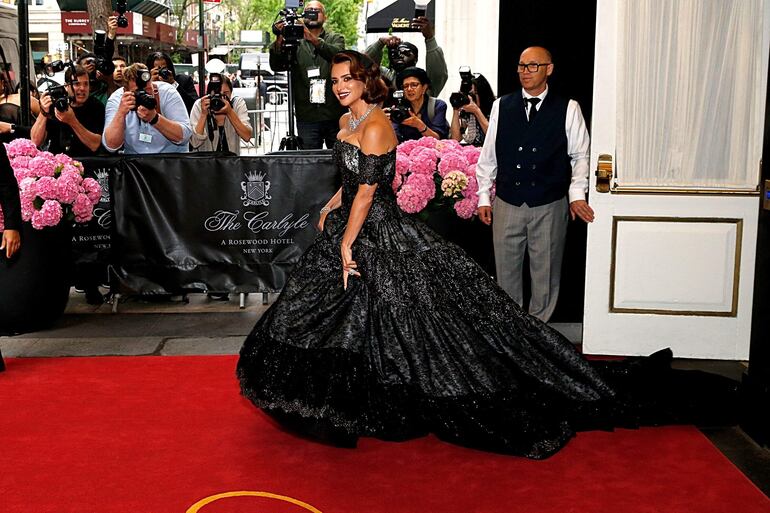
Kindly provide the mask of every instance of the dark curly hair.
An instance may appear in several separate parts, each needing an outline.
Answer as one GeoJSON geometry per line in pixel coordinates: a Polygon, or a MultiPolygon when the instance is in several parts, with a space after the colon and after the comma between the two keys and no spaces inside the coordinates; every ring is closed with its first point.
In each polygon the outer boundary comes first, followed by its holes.
{"type": "Polygon", "coordinates": [[[364,83],[364,91],[361,98],[367,103],[374,104],[380,103],[386,99],[388,95],[388,89],[384,81],[382,80],[379,65],[366,55],[352,50],[346,50],[336,54],[332,60],[332,64],[350,63],[350,74],[354,80],[360,81],[364,83]]]}

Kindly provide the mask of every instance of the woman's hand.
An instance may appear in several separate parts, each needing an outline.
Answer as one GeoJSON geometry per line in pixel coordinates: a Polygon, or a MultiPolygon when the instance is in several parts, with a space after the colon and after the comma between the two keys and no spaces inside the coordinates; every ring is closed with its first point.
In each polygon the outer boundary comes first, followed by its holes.
{"type": "Polygon", "coordinates": [[[409,126],[421,131],[427,126],[411,109],[410,112],[410,116],[401,123],[404,125],[409,126]]]}
{"type": "Polygon", "coordinates": [[[475,102],[472,95],[468,95],[469,103],[459,108],[461,111],[473,114],[475,115],[480,112],[479,106],[475,102]]]}
{"type": "Polygon", "coordinates": [[[321,212],[317,227],[320,232],[323,232],[325,221],[329,211],[326,211],[322,213],[321,212]]]}
{"type": "Polygon", "coordinates": [[[345,291],[347,288],[348,280],[350,276],[354,276],[361,277],[360,273],[356,270],[357,264],[352,257],[352,248],[341,244],[341,256],[343,272],[343,287],[345,291]]]}
{"type": "Polygon", "coordinates": [[[4,248],[6,251],[6,257],[9,259],[17,252],[20,247],[20,235],[19,231],[7,229],[2,232],[2,241],[0,244],[0,253],[4,248]]]}

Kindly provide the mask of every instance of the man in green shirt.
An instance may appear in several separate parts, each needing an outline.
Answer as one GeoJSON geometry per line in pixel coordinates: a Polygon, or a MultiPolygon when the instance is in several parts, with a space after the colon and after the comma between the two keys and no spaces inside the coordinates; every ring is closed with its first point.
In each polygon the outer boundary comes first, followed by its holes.
{"type": "MultiPolygon", "coordinates": [[[[384,77],[393,84],[395,84],[397,74],[409,67],[418,67],[418,50],[416,46],[395,36],[385,36],[376,41],[367,48],[365,53],[376,62],[381,62],[384,48],[388,48],[391,68],[381,68],[384,77]]],[[[415,19],[411,24],[421,31],[425,39],[426,51],[426,60],[425,67],[431,86],[430,91],[434,97],[438,96],[448,79],[448,70],[443,51],[436,42],[434,29],[427,17],[423,16],[415,19]]]]}
{"type": "Polygon", "coordinates": [[[317,15],[317,20],[307,19],[304,23],[304,38],[299,43],[296,49],[296,58],[290,63],[291,51],[286,48],[283,33],[284,21],[277,22],[272,29],[279,36],[270,47],[270,66],[275,71],[291,70],[292,87],[297,124],[297,132],[302,141],[302,149],[320,149],[325,142],[327,148],[331,148],[339,130],[339,119],[344,112],[332,91],[331,82],[331,58],[345,48],[344,37],[340,34],[326,32],[323,27],[326,18],[324,5],[317,1],[306,2],[304,10],[306,19],[317,15]]]}

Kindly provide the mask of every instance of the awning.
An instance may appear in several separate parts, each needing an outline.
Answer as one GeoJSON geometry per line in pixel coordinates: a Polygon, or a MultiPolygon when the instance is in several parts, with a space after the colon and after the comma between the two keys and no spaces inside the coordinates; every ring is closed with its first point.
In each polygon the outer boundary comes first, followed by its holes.
{"type": "MultiPolygon", "coordinates": [[[[139,13],[152,18],[155,18],[170,10],[171,5],[169,0],[127,0],[127,11],[139,13]]],[[[87,0],[57,0],[61,11],[88,11],[87,4],[87,0]]]]}
{"type": "MultiPolygon", "coordinates": [[[[413,32],[416,30],[409,27],[410,21],[414,18],[415,12],[415,7],[414,0],[396,0],[395,2],[367,17],[366,33],[377,33],[382,32],[387,33],[392,29],[393,32],[413,32]]],[[[427,16],[432,23],[435,23],[435,1],[431,0],[427,9],[427,16]]]]}

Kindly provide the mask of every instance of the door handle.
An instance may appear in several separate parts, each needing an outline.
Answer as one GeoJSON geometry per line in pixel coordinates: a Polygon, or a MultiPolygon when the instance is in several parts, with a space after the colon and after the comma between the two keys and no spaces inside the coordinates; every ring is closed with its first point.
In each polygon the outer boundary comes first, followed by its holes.
{"type": "Polygon", "coordinates": [[[596,191],[600,193],[608,193],[610,190],[610,183],[613,176],[613,172],[612,155],[608,154],[600,154],[598,158],[597,167],[595,174],[597,178],[596,183],[596,191]]]}

